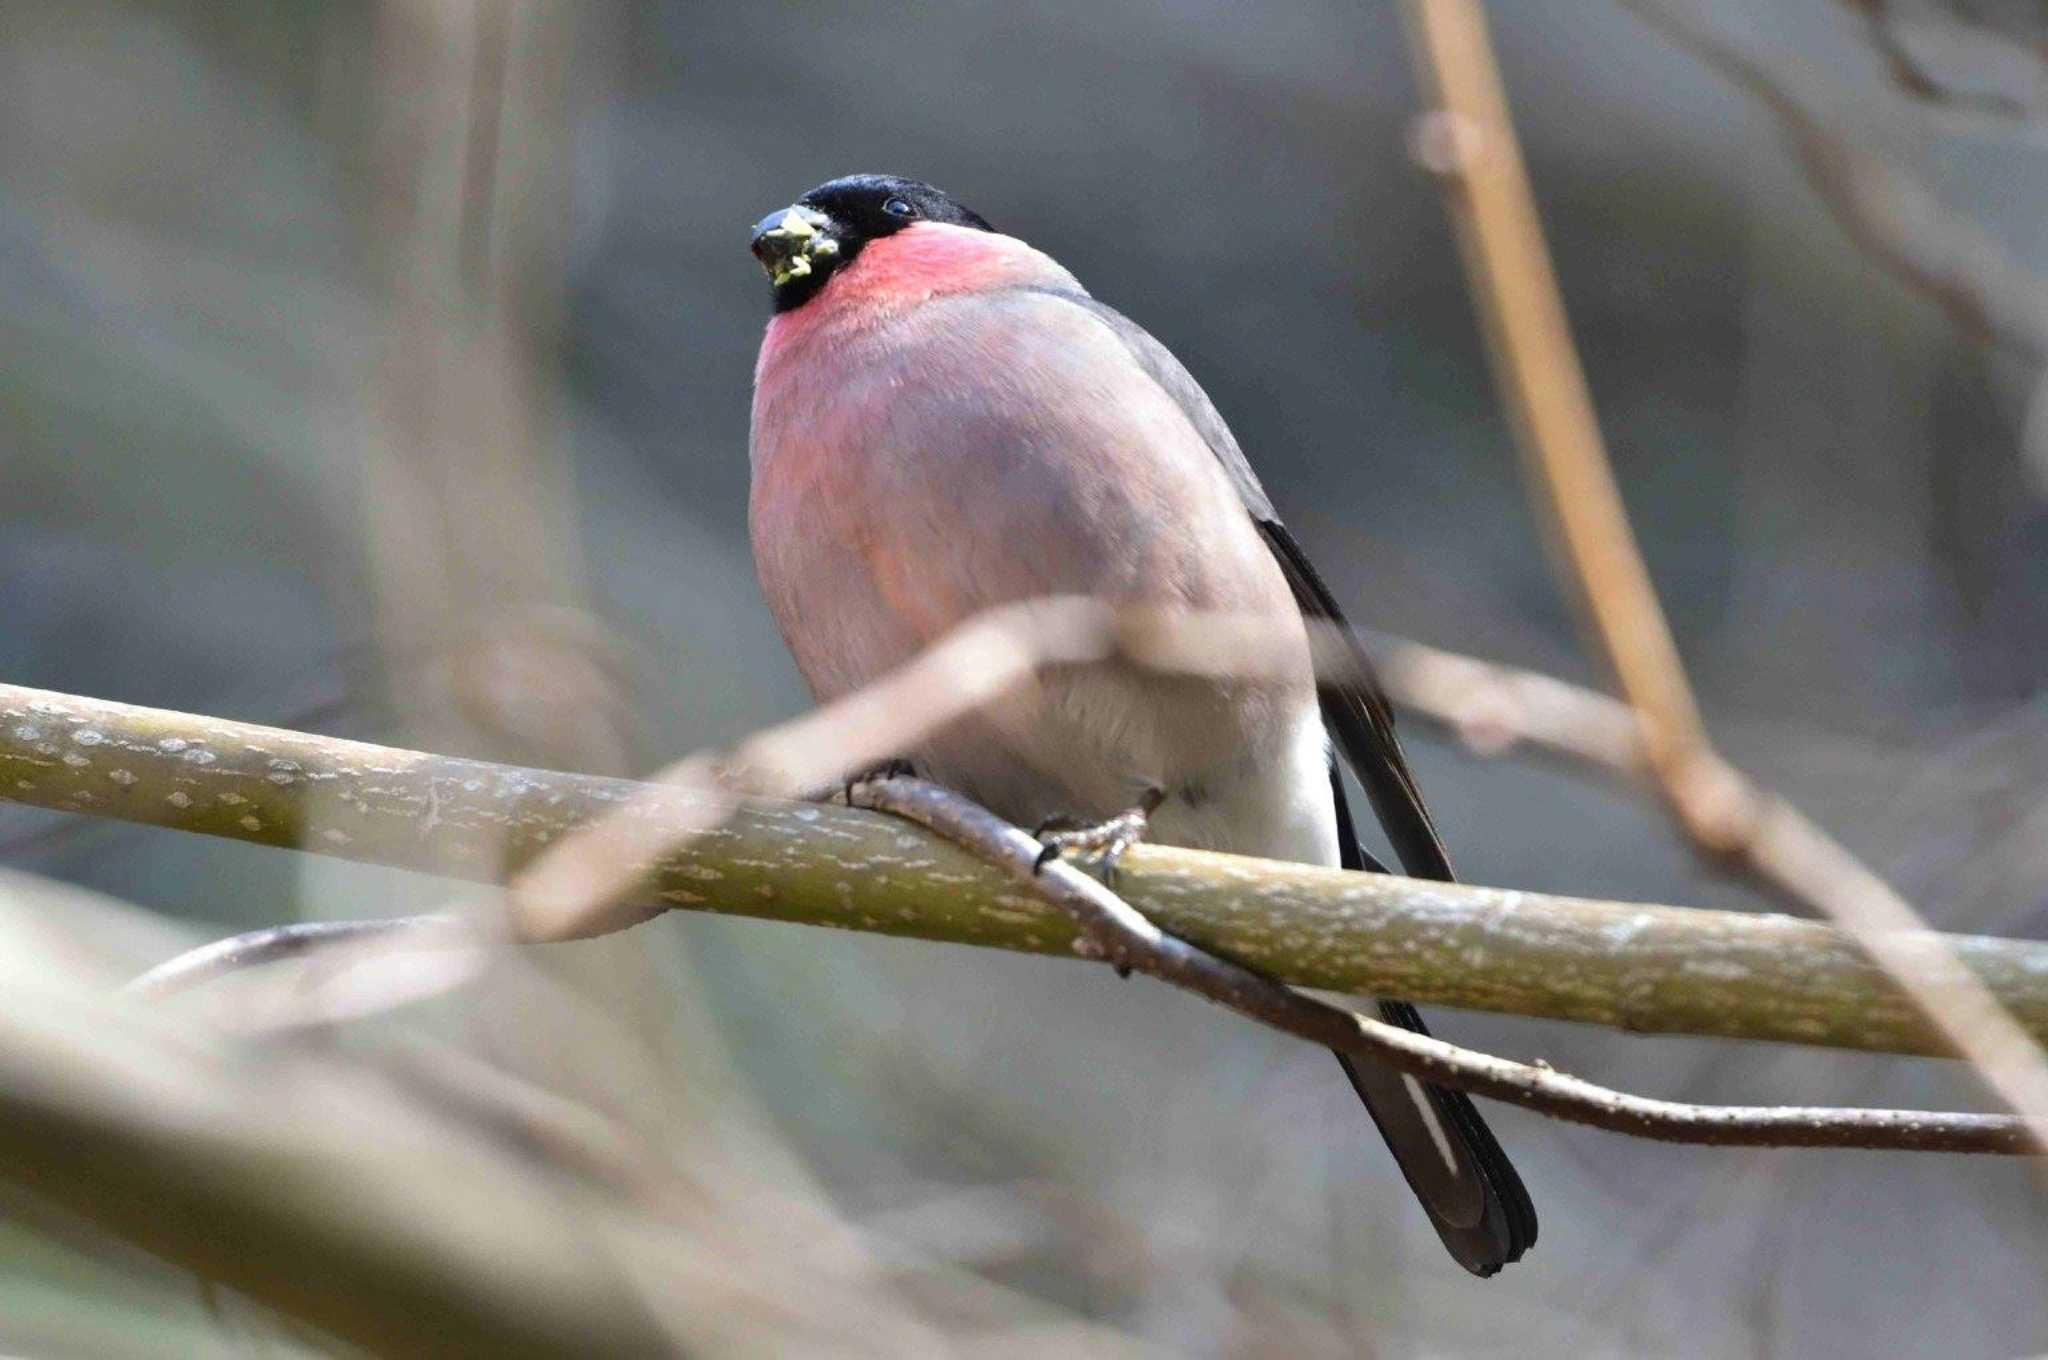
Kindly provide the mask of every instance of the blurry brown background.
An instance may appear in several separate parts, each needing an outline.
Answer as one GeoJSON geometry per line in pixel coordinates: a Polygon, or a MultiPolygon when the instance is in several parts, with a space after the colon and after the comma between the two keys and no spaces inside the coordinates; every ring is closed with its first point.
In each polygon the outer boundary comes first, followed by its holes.
{"type": "MultiPolygon", "coordinates": [[[[1172,347],[1204,383],[1359,623],[1598,684],[1519,478],[1436,188],[1406,151],[1418,94],[1391,6],[1155,0],[988,4],[67,3],[0,6],[0,677],[76,693],[605,772],[645,769],[799,711],[805,698],[752,584],[744,528],[748,385],[767,289],[744,249],[746,226],[819,180],[861,169],[926,177],[1052,254],[1172,347]]],[[[1114,1337],[1198,1354],[1993,1355],[2048,1350],[2048,1216],[2025,1166],[1983,1159],[1660,1148],[1501,1110],[1492,1117],[1539,1201],[1543,1240],[1526,1262],[1481,1285],[1447,1262],[1328,1058],[1149,983],[1035,959],[679,915],[533,965],[565,989],[623,1007],[649,1046],[718,1068],[673,1098],[774,1127],[819,1203],[875,1238],[967,1270],[1086,1328],[1048,1333],[1048,1348],[1084,1352],[1114,1337]]],[[[1733,759],[1810,810],[1947,929],[2041,937],[2048,921],[2048,419],[2027,360],[1980,343],[1843,234],[1757,104],[1621,8],[1586,3],[1495,6],[1495,34],[1567,300],[1628,503],[1715,732],[1733,759]]],[[[2048,271],[2048,76],[2021,8],[1915,5],[1719,0],[1700,25],[1779,62],[1801,90],[2019,258],[2048,271]],[[1876,39],[1904,40],[1963,100],[1913,99],[1876,39]]],[[[1762,907],[1750,890],[1704,872],[1653,804],[1587,778],[1470,756],[1418,730],[1409,743],[1459,869],[1473,881],[1619,898],[1762,907]]],[[[287,919],[386,914],[440,900],[442,884],[204,840],[0,807],[0,863],[101,890],[214,933],[287,919]]],[[[0,1342],[50,1355],[292,1347],[256,1309],[210,1308],[196,1286],[27,1207],[0,1223],[0,1342]]],[[[1979,1090],[1946,1064],[1662,1039],[1486,1016],[1444,1016],[1449,1035],[1659,1095],[1721,1101],[1966,1106],[1979,1090]]],[[[545,990],[504,995],[498,1057],[658,1128],[669,1112],[565,1038],[545,990]]],[[[461,1031],[463,995],[433,1003],[461,1031]]]]}

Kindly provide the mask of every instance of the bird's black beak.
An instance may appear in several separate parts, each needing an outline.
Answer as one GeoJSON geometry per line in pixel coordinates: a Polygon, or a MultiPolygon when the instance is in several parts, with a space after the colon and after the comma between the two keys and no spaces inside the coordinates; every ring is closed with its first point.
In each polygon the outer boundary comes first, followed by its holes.
{"type": "Polygon", "coordinates": [[[753,228],[750,249],[777,287],[809,276],[821,266],[835,261],[841,247],[833,232],[833,223],[826,214],[800,204],[770,214],[753,228]]]}

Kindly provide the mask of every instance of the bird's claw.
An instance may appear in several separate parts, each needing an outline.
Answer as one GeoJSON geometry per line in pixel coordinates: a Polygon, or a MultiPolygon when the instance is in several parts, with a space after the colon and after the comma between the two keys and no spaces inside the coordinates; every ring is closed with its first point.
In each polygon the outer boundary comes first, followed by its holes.
{"type": "Polygon", "coordinates": [[[849,775],[846,779],[842,791],[843,801],[850,807],[854,806],[854,790],[863,784],[883,779],[898,777],[909,777],[915,774],[913,765],[906,759],[890,758],[849,775]]]}
{"type": "Polygon", "coordinates": [[[1055,829],[1051,826],[1042,826],[1037,834],[1045,849],[1041,857],[1041,864],[1052,858],[1070,854],[1103,862],[1105,868],[1133,844],[1142,839],[1148,824],[1147,814],[1138,809],[1131,809],[1096,824],[1055,829]]]}
{"type": "Polygon", "coordinates": [[[1093,860],[1099,867],[1105,882],[1113,878],[1116,862],[1126,850],[1143,839],[1149,827],[1149,818],[1163,800],[1163,792],[1149,789],[1137,805],[1098,823],[1081,824],[1071,817],[1051,817],[1034,829],[1034,834],[1043,847],[1034,867],[1034,872],[1041,871],[1048,862],[1067,854],[1093,860]]]}

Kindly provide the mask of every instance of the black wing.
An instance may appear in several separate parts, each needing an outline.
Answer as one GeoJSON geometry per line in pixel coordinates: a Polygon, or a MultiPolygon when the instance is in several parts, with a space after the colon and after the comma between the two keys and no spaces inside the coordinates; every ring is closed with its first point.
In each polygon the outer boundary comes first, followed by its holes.
{"type": "MultiPolygon", "coordinates": [[[[1137,362],[1178,405],[1216,456],[1275,556],[1305,617],[1333,627],[1350,651],[1350,674],[1318,687],[1324,721],[1364,790],[1405,871],[1413,877],[1453,881],[1452,866],[1395,734],[1393,717],[1373,666],[1325,583],[1282,523],[1230,430],[1199,385],[1165,346],[1123,315],[1081,292],[1047,290],[1089,311],[1116,334],[1137,362]]],[[[1523,1183],[1468,1097],[1460,1092],[1419,1085],[1386,1068],[1338,1056],[1345,1070],[1453,1257],[1476,1275],[1490,1275],[1522,1255],[1537,1238],[1537,1216],[1523,1183]]],[[[1334,753],[1330,768],[1343,867],[1385,872],[1358,841],[1334,753]]],[[[1428,1033],[1414,1006],[1387,1000],[1379,1006],[1385,1021],[1419,1033],[1428,1033]]]]}

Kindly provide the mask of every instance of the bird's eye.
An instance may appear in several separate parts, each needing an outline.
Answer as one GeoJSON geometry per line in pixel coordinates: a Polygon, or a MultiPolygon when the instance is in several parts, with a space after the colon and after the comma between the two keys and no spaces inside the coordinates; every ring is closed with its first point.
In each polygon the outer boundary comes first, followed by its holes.
{"type": "Polygon", "coordinates": [[[883,211],[889,215],[901,218],[911,218],[917,216],[917,209],[905,199],[898,197],[892,197],[883,202],[883,211]]]}

